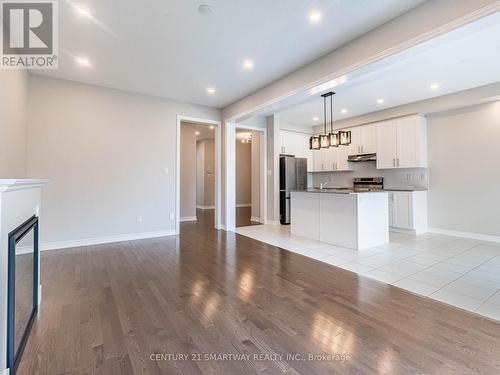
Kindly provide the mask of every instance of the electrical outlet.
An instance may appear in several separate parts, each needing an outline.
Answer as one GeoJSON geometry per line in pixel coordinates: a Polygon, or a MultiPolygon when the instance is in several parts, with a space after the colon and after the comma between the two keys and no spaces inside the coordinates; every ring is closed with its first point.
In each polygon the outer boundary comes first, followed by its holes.
{"type": "Polygon", "coordinates": [[[174,220],[174,213],[171,212],[169,216],[170,220],[174,220]]]}
{"type": "Polygon", "coordinates": [[[167,175],[169,174],[169,168],[167,167],[165,168],[164,169],[164,174],[167,175]]]}
{"type": "Polygon", "coordinates": [[[138,215],[140,216],[137,216],[137,222],[141,224],[143,223],[143,219],[142,215],[138,215]]]}

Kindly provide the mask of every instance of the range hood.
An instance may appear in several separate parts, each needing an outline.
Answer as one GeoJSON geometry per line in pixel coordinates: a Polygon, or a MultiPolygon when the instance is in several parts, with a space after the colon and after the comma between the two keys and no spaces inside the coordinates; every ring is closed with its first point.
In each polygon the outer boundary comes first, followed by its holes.
{"type": "Polygon", "coordinates": [[[368,153],[370,154],[365,154],[349,155],[348,158],[348,162],[359,162],[376,161],[377,159],[376,157],[376,153],[368,153]]]}

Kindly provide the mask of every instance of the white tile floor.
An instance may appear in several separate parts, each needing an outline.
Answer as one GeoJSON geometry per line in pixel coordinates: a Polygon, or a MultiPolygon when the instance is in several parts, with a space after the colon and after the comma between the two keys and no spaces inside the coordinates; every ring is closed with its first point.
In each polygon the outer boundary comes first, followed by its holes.
{"type": "Polygon", "coordinates": [[[357,251],[336,246],[291,235],[289,226],[261,225],[260,226],[240,227],[235,232],[318,260],[401,288],[500,321],[500,244],[431,234],[417,236],[395,233],[390,233],[390,244],[361,251],[357,251]]]}

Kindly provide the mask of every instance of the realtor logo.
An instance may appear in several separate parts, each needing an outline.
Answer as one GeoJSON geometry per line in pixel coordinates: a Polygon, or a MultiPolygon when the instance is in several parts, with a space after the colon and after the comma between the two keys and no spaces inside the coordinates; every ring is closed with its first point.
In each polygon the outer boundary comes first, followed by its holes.
{"type": "Polygon", "coordinates": [[[56,0],[1,0],[2,34],[1,65],[2,69],[57,69],[58,55],[58,35],[57,4],[56,0]]]}

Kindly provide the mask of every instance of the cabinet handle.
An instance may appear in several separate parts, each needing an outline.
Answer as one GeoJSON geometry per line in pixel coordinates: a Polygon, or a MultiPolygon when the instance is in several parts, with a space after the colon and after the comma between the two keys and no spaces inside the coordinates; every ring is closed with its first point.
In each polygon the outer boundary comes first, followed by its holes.
{"type": "Polygon", "coordinates": [[[399,167],[400,163],[399,158],[397,158],[397,167],[399,167]]]}
{"type": "Polygon", "coordinates": [[[364,146],[361,146],[361,153],[364,153],[364,146]]]}
{"type": "Polygon", "coordinates": [[[393,158],[393,167],[397,166],[396,165],[396,159],[393,158]]]}

